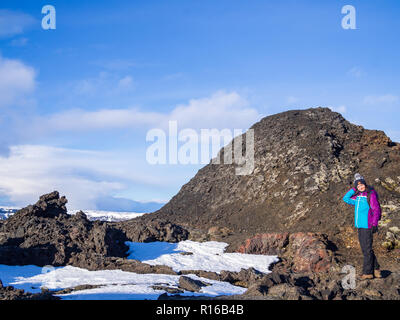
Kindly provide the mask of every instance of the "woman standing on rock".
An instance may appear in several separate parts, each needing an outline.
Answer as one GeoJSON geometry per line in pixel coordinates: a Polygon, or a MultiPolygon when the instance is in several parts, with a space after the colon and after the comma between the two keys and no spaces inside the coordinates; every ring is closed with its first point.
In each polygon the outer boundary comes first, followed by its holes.
{"type": "Polygon", "coordinates": [[[378,224],[381,214],[381,210],[377,193],[373,188],[367,185],[363,176],[357,173],[354,180],[354,188],[351,188],[346,194],[343,199],[346,203],[355,206],[355,226],[358,230],[358,237],[364,258],[363,265],[363,274],[361,275],[361,279],[372,279],[374,276],[380,279],[381,275],[378,263],[372,247],[373,241],[373,233],[376,233],[378,224]]]}

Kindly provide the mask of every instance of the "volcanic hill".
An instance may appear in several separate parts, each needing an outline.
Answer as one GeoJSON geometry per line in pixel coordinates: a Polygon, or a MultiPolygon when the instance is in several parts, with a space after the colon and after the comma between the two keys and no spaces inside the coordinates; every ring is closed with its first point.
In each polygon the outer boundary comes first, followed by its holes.
{"type": "MultiPolygon", "coordinates": [[[[193,239],[206,239],[223,237],[229,243],[237,243],[258,233],[275,232],[337,232],[341,227],[353,225],[353,212],[341,199],[352,185],[353,177],[356,172],[360,172],[379,194],[383,208],[388,207],[397,212],[390,220],[399,226],[400,192],[400,144],[392,141],[383,131],[369,130],[349,122],[342,115],[327,108],[312,108],[304,110],[293,110],[265,117],[250,128],[254,130],[254,171],[248,175],[235,175],[236,164],[223,164],[223,148],[218,155],[221,160],[221,164],[210,163],[202,168],[197,173],[167,204],[153,213],[139,218],[142,223],[160,219],[183,226],[189,231],[193,239]]],[[[129,227],[129,222],[124,222],[124,229],[129,227]]],[[[246,137],[243,133],[243,144],[246,137]]]]}

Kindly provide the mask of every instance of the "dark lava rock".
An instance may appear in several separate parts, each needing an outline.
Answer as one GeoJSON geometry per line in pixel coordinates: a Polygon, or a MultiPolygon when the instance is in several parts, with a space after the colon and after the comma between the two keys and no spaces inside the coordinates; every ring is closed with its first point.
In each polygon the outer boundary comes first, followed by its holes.
{"type": "Polygon", "coordinates": [[[72,292],[84,290],[98,288],[102,286],[100,285],[91,285],[83,284],[85,285],[80,285],[73,287],[63,289],[54,291],[51,293],[59,295],[72,293],[72,292]]]}
{"type": "Polygon", "coordinates": [[[171,287],[160,285],[155,285],[150,287],[155,290],[163,290],[167,292],[168,293],[173,294],[177,294],[184,293],[184,290],[178,289],[180,288],[171,287]]]}
{"type": "Polygon", "coordinates": [[[18,211],[0,225],[0,264],[15,265],[24,265],[31,264],[41,266],[47,265],[60,266],[68,264],[72,264],[76,266],[84,267],[97,262],[105,257],[125,257],[128,248],[124,243],[127,239],[123,232],[103,222],[97,221],[92,222],[87,219],[85,214],[81,212],[75,215],[68,215],[65,206],[67,201],[64,197],[60,197],[58,191],[41,196],[38,202],[18,211]]]}
{"type": "MultiPolygon", "coordinates": [[[[202,296],[197,295],[195,296],[182,295],[178,294],[172,294],[164,293],[160,295],[157,300],[213,300],[218,299],[218,297],[202,296]]],[[[228,300],[230,296],[228,296],[228,300]]]]}
{"type": "Polygon", "coordinates": [[[134,242],[151,242],[156,241],[177,242],[182,241],[187,239],[189,234],[188,231],[179,225],[166,221],[163,219],[153,219],[150,217],[144,221],[141,219],[136,218],[131,220],[120,222],[114,223],[115,227],[123,231],[130,240],[134,242]]]}
{"type": "Polygon", "coordinates": [[[193,279],[189,277],[183,276],[182,275],[179,279],[179,287],[184,290],[195,292],[199,292],[200,291],[202,287],[206,286],[210,285],[209,284],[202,281],[193,279]]]}
{"type": "Polygon", "coordinates": [[[253,268],[248,268],[250,269],[242,269],[238,272],[226,271],[221,271],[219,280],[222,281],[226,281],[231,283],[232,284],[237,286],[248,287],[265,276],[265,274],[261,272],[260,272],[253,268]]]}
{"type": "Polygon", "coordinates": [[[383,278],[356,282],[356,287],[352,289],[343,288],[342,283],[342,275],[336,272],[326,273],[310,273],[299,275],[291,273],[286,273],[272,272],[276,275],[269,274],[253,283],[242,296],[243,299],[252,299],[257,298],[278,300],[378,300],[400,300],[400,272],[394,272],[383,278]],[[280,279],[278,282],[272,279],[280,279]]]}
{"type": "Polygon", "coordinates": [[[0,286],[0,300],[59,300],[60,298],[55,296],[50,292],[45,290],[40,293],[35,293],[35,294],[27,292],[21,289],[15,289],[14,287],[10,286],[0,286]]]}
{"type": "MultiPolygon", "coordinates": [[[[163,265],[150,265],[142,262],[138,260],[128,259],[124,259],[120,258],[118,259],[112,258],[108,258],[102,261],[106,262],[101,266],[101,269],[109,269],[107,270],[117,269],[125,271],[132,272],[140,274],[165,274],[178,275],[171,267],[163,265]]],[[[93,270],[100,268],[98,267],[93,270]]]]}
{"type": "MultiPolygon", "coordinates": [[[[213,280],[217,280],[221,281],[221,275],[215,272],[200,270],[182,270],[178,273],[182,275],[193,274],[199,277],[201,277],[213,280]]],[[[223,270],[221,273],[224,272],[223,270]]]]}

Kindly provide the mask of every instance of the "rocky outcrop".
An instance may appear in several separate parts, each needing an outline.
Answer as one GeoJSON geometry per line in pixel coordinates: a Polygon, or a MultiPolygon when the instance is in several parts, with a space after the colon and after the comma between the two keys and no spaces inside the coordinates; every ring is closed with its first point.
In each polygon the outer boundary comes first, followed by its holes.
{"type": "Polygon", "coordinates": [[[145,221],[136,218],[128,221],[120,222],[112,224],[116,228],[122,231],[126,234],[127,238],[134,242],[150,242],[157,241],[176,242],[186,240],[188,237],[188,231],[179,225],[166,221],[163,219],[152,219],[151,217],[145,221]]]}
{"type": "Polygon", "coordinates": [[[277,255],[288,260],[292,265],[293,272],[321,272],[330,270],[334,259],[333,246],[329,241],[326,235],[314,233],[304,233],[300,232],[291,234],[287,233],[274,233],[260,234],[248,239],[240,246],[238,251],[242,253],[254,254],[277,255]]]}
{"type": "Polygon", "coordinates": [[[318,274],[270,274],[252,285],[243,295],[248,298],[261,297],[265,299],[304,300],[396,300],[400,300],[400,273],[396,272],[379,279],[356,281],[356,286],[350,289],[342,285],[343,276],[339,273],[318,274]]]}
{"type": "Polygon", "coordinates": [[[117,269],[119,270],[141,274],[166,274],[177,275],[177,273],[170,267],[163,265],[152,265],[144,263],[138,260],[132,259],[121,258],[111,257],[102,257],[100,256],[95,259],[89,259],[86,263],[82,261],[72,261],[72,265],[78,266],[82,266],[83,262],[85,264],[84,268],[91,270],[113,270],[117,269]]]}
{"type": "MultiPolygon", "coordinates": [[[[289,270],[280,269],[267,274],[258,274],[245,284],[246,292],[240,295],[219,296],[211,299],[215,300],[400,300],[400,272],[387,272],[382,279],[364,280],[356,280],[356,284],[354,288],[349,288],[343,285],[345,275],[338,272],[310,273],[294,273],[289,270]]],[[[171,295],[162,294],[158,299],[162,300],[210,299],[205,296],[190,297],[181,295],[175,292],[171,295]]],[[[229,281],[234,279],[220,276],[217,280],[230,282],[235,285],[238,285],[236,281],[229,281]]]]}
{"type": "Polygon", "coordinates": [[[224,270],[219,273],[201,270],[183,270],[178,273],[184,275],[189,274],[193,274],[199,277],[220,281],[228,282],[236,286],[246,287],[247,288],[264,277],[265,273],[260,272],[253,268],[242,269],[238,272],[224,270]]]}
{"type": "Polygon", "coordinates": [[[0,300],[57,300],[61,299],[55,296],[50,292],[46,290],[42,290],[42,292],[40,293],[35,293],[35,294],[27,292],[21,289],[15,289],[14,287],[10,286],[5,286],[0,285],[0,300]]]}
{"type": "Polygon", "coordinates": [[[85,267],[89,264],[95,264],[100,259],[107,257],[125,257],[128,249],[124,243],[127,239],[123,232],[100,221],[90,222],[82,211],[74,215],[67,214],[65,205],[67,201],[64,197],[60,197],[57,191],[51,193],[41,196],[38,202],[20,210],[8,219],[4,221],[0,227],[0,264],[15,265],[21,265],[32,264],[40,266],[48,265],[59,266],[69,264],[85,267]]]}
{"type": "Polygon", "coordinates": [[[38,202],[20,210],[6,220],[0,222],[0,264],[13,265],[34,265],[43,266],[47,265],[58,266],[71,265],[91,270],[107,270],[116,269],[143,274],[147,273],[170,274],[178,274],[169,267],[160,265],[154,266],[131,259],[126,259],[128,248],[125,244],[126,241],[148,242],[153,241],[165,241],[176,242],[187,238],[188,232],[184,229],[177,225],[160,221],[153,221],[148,224],[137,223],[133,220],[124,225],[99,221],[90,221],[82,210],[73,215],[67,214],[66,205],[67,199],[60,196],[58,191],[41,196],[38,202]]]}

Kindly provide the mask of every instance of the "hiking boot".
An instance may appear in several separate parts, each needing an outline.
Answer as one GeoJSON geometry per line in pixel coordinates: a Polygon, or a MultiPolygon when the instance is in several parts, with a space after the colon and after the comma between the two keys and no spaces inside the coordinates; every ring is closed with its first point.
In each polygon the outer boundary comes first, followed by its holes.
{"type": "Polygon", "coordinates": [[[371,274],[363,274],[360,276],[360,280],[362,280],[373,279],[373,275],[371,274]]]}
{"type": "Polygon", "coordinates": [[[382,275],[380,270],[374,270],[374,277],[377,278],[382,278],[382,275]]]}

